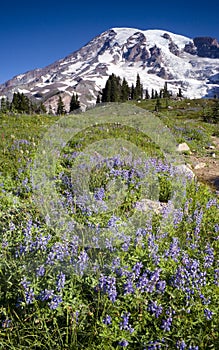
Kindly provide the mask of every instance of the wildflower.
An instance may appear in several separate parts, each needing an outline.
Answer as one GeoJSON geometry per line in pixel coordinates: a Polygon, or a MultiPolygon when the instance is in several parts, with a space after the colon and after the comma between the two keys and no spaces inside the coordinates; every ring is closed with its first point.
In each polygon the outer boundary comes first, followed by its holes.
{"type": "Polygon", "coordinates": [[[142,262],[137,262],[132,269],[134,278],[137,279],[139,277],[141,270],[141,269],[143,266],[142,262]]]}
{"type": "Polygon", "coordinates": [[[214,282],[218,287],[219,285],[219,269],[215,269],[214,272],[214,282]]]}
{"type": "Polygon", "coordinates": [[[49,306],[51,310],[55,310],[59,305],[62,301],[62,297],[58,295],[54,295],[52,299],[49,304],[49,306]]]}
{"type": "Polygon", "coordinates": [[[131,294],[135,293],[134,292],[133,281],[132,282],[131,275],[127,280],[125,284],[124,285],[124,295],[131,294]]]}
{"type": "Polygon", "coordinates": [[[36,272],[36,276],[39,277],[40,277],[44,276],[45,272],[45,268],[42,264],[41,266],[37,268],[36,272]]]}
{"type": "Polygon", "coordinates": [[[107,315],[106,316],[103,320],[103,323],[106,325],[110,325],[112,322],[111,316],[107,315]]]}
{"type": "Polygon", "coordinates": [[[157,301],[153,302],[154,301],[151,301],[148,306],[148,311],[157,318],[161,315],[163,310],[162,306],[157,304],[157,301]]]}
{"type": "Polygon", "coordinates": [[[186,349],[187,346],[185,342],[184,341],[183,339],[182,341],[178,341],[176,345],[177,349],[182,350],[186,349]]]}
{"type": "Polygon", "coordinates": [[[211,320],[212,318],[213,312],[208,309],[205,309],[204,311],[204,315],[207,320],[211,320]]]}
{"type": "Polygon", "coordinates": [[[124,339],[120,341],[119,342],[118,344],[123,347],[127,347],[129,344],[130,343],[126,340],[124,339]]]}
{"type": "Polygon", "coordinates": [[[38,298],[43,301],[45,301],[51,299],[54,295],[54,290],[50,290],[46,289],[42,291],[40,292],[42,293],[40,293],[38,298]]]}
{"type": "Polygon", "coordinates": [[[214,261],[214,249],[208,244],[205,250],[206,255],[204,257],[204,267],[207,268],[211,267],[214,261]]]}
{"type": "Polygon", "coordinates": [[[166,319],[164,319],[163,318],[161,327],[165,332],[170,331],[170,330],[172,323],[172,317],[170,316],[166,319]]]}
{"type": "Polygon", "coordinates": [[[134,330],[129,323],[129,321],[130,313],[125,313],[120,317],[122,317],[122,321],[120,323],[120,330],[127,330],[131,333],[133,333],[134,330]]]}
{"type": "Polygon", "coordinates": [[[106,276],[102,275],[99,280],[99,289],[100,287],[103,291],[103,292],[107,294],[109,298],[112,302],[115,302],[117,296],[116,283],[116,278],[111,276],[106,276]]]}
{"type": "Polygon", "coordinates": [[[89,259],[88,254],[84,251],[82,251],[79,256],[78,258],[77,265],[77,269],[80,275],[82,276],[84,272],[84,270],[88,267],[88,263],[89,259]]]}
{"type": "Polygon", "coordinates": [[[65,273],[64,275],[61,271],[59,275],[58,274],[57,284],[56,282],[57,288],[57,289],[60,293],[61,289],[63,289],[65,284],[65,273]]]}

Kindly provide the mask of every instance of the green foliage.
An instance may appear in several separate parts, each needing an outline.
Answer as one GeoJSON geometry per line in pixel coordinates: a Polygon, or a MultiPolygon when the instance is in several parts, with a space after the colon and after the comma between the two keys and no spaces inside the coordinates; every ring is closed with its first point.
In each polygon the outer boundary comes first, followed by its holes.
{"type": "MultiPolygon", "coordinates": [[[[0,181],[0,209],[0,349],[28,349],[33,350],[52,349],[75,350],[84,349],[93,350],[126,348],[131,350],[157,349],[181,349],[184,341],[187,348],[205,350],[219,348],[219,324],[218,317],[219,295],[218,289],[219,281],[218,261],[219,245],[219,201],[207,187],[196,182],[188,182],[184,200],[179,208],[175,208],[169,220],[163,221],[163,213],[153,213],[136,224],[129,225],[129,218],[133,213],[133,206],[140,197],[142,188],[138,173],[126,163],[121,170],[118,162],[109,169],[97,161],[92,169],[89,184],[90,192],[94,193],[100,187],[110,194],[113,177],[117,170],[120,183],[125,181],[121,174],[128,174],[128,190],[122,204],[109,213],[90,215],[78,210],[77,205],[72,208],[72,216],[87,227],[96,237],[100,227],[106,227],[110,221],[115,223],[108,227],[108,245],[101,248],[84,246],[82,241],[77,242],[75,230],[69,231],[69,235],[57,234],[47,223],[48,217],[43,217],[32,198],[32,187],[29,167],[33,165],[35,150],[46,129],[56,121],[57,117],[45,116],[9,115],[1,114],[0,181]],[[110,239],[112,232],[117,241],[112,243],[110,239]]],[[[77,134],[63,149],[57,167],[57,186],[60,190],[60,197],[69,201],[73,192],[66,192],[66,179],[72,175],[71,171],[78,154],[98,140],[116,138],[130,141],[152,158],[162,157],[159,147],[142,133],[121,124],[106,124],[93,126],[77,134]]],[[[199,148],[208,141],[208,136],[216,130],[216,124],[205,124],[201,119],[202,107],[200,101],[172,101],[173,110],[169,111],[163,108],[160,116],[177,137],[197,144],[199,148]],[[190,107],[196,108],[192,117],[190,107]]],[[[160,186],[159,199],[165,206],[172,195],[174,182],[167,172],[156,172],[160,186]]],[[[147,109],[154,110],[156,100],[143,100],[140,105],[147,109]]],[[[168,207],[164,207],[167,216],[168,207]]]]}
{"type": "Polygon", "coordinates": [[[78,98],[78,95],[73,94],[71,98],[70,105],[69,113],[70,112],[71,112],[80,108],[80,102],[78,98]]]}
{"type": "Polygon", "coordinates": [[[204,108],[203,113],[203,120],[208,123],[212,123],[216,124],[219,123],[219,99],[214,99],[213,102],[212,106],[206,110],[206,108],[204,108]]]}
{"type": "Polygon", "coordinates": [[[61,96],[59,95],[57,107],[57,111],[56,113],[57,115],[61,115],[65,114],[65,109],[63,101],[61,96]]]}

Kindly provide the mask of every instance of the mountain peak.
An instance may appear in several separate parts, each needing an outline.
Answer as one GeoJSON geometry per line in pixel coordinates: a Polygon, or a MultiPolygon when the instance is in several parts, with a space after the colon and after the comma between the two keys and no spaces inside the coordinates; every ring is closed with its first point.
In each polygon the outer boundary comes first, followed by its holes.
{"type": "Polygon", "coordinates": [[[216,39],[200,37],[193,39],[161,29],[144,30],[135,28],[120,28],[114,27],[97,36],[83,47],[64,58],[44,68],[34,70],[17,76],[0,86],[0,96],[8,96],[10,100],[14,92],[19,91],[29,96],[43,101],[46,105],[55,108],[58,95],[62,94],[65,103],[68,104],[73,93],[78,94],[82,104],[91,105],[95,104],[97,94],[101,92],[110,74],[114,73],[127,80],[130,85],[135,82],[138,73],[144,88],[149,90],[153,89],[162,89],[166,80],[174,95],[181,89],[184,96],[195,98],[211,96],[219,93],[219,45],[216,39]]]}

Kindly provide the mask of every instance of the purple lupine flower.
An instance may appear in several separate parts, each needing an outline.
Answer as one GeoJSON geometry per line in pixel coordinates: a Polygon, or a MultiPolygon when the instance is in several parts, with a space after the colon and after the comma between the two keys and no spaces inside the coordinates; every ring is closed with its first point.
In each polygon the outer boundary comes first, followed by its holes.
{"type": "Polygon", "coordinates": [[[157,318],[161,315],[163,310],[162,306],[157,304],[157,301],[153,302],[155,301],[151,301],[148,306],[148,310],[151,314],[157,318]]]}
{"type": "Polygon", "coordinates": [[[126,252],[127,251],[128,251],[130,244],[131,238],[130,237],[126,237],[126,241],[123,243],[121,249],[122,247],[122,250],[126,252]]]}
{"type": "Polygon", "coordinates": [[[197,209],[194,213],[194,217],[196,222],[196,225],[194,233],[197,238],[199,237],[199,233],[200,233],[201,226],[203,215],[203,211],[201,208],[199,212],[197,209]]]}
{"type": "Polygon", "coordinates": [[[7,320],[2,321],[2,328],[9,328],[12,323],[12,320],[8,319],[5,319],[7,320]]]}
{"type": "Polygon", "coordinates": [[[113,215],[109,220],[107,224],[107,225],[109,228],[113,228],[116,227],[116,224],[119,219],[119,218],[113,215]]]}
{"type": "Polygon", "coordinates": [[[30,304],[34,302],[35,298],[35,296],[34,292],[32,288],[31,288],[27,291],[25,291],[25,294],[26,304],[30,304]]]}
{"type": "Polygon", "coordinates": [[[208,309],[204,309],[204,315],[207,320],[211,320],[213,315],[213,312],[208,309]]]}
{"type": "Polygon", "coordinates": [[[48,303],[50,304],[48,304],[51,310],[55,310],[63,300],[62,301],[62,297],[58,295],[53,295],[52,300],[48,303]]]}
{"type": "Polygon", "coordinates": [[[219,286],[219,268],[217,269],[215,269],[214,272],[214,282],[216,286],[219,286]]]}
{"type": "Polygon", "coordinates": [[[130,343],[126,340],[124,339],[120,341],[119,340],[118,345],[119,345],[123,347],[127,347],[129,344],[130,343]]]}
{"type": "Polygon", "coordinates": [[[45,272],[45,268],[44,265],[41,265],[41,266],[37,268],[36,272],[36,276],[39,277],[40,277],[44,276],[45,272]]]}
{"type": "Polygon", "coordinates": [[[129,323],[129,321],[130,313],[125,313],[120,317],[122,317],[122,321],[120,323],[120,330],[127,330],[131,333],[133,333],[134,330],[129,323]]]}
{"type": "Polygon", "coordinates": [[[170,331],[170,330],[172,323],[172,318],[171,316],[166,319],[163,319],[162,322],[161,328],[166,332],[170,331]]]}
{"type": "Polygon", "coordinates": [[[115,302],[117,296],[116,283],[116,278],[111,276],[107,276],[101,275],[101,277],[99,279],[99,288],[103,290],[103,292],[107,294],[109,298],[112,302],[115,302]]]}
{"type": "Polygon", "coordinates": [[[161,349],[161,348],[163,341],[159,341],[155,340],[157,341],[151,341],[148,343],[147,350],[157,350],[161,349]]]}
{"type": "Polygon", "coordinates": [[[57,289],[59,292],[64,288],[65,282],[65,273],[64,275],[61,271],[59,275],[58,274],[56,285],[57,285],[57,289]]]}
{"type": "Polygon", "coordinates": [[[180,251],[179,243],[179,239],[175,237],[173,237],[172,242],[170,245],[169,249],[165,251],[165,256],[168,257],[172,258],[175,261],[179,260],[178,259],[178,258],[180,251]]]}
{"type": "Polygon", "coordinates": [[[25,296],[26,304],[32,304],[35,299],[34,291],[33,290],[30,286],[30,282],[28,281],[27,280],[25,276],[21,282],[22,287],[23,285],[24,291],[25,296]]]}
{"type": "Polygon", "coordinates": [[[38,297],[41,301],[46,301],[50,299],[54,296],[54,290],[50,290],[46,289],[42,291],[41,291],[38,297]]]}
{"type": "Polygon", "coordinates": [[[96,199],[94,200],[101,201],[104,199],[105,195],[105,191],[103,187],[96,189],[94,193],[94,197],[96,199]]]}
{"type": "Polygon", "coordinates": [[[111,264],[112,271],[116,271],[118,268],[119,266],[120,268],[120,258],[118,257],[114,258],[112,261],[112,266],[111,264]]]}
{"type": "Polygon", "coordinates": [[[134,279],[137,279],[139,277],[141,270],[141,269],[143,266],[142,262],[138,262],[133,266],[132,270],[133,272],[134,279]]]}
{"type": "Polygon", "coordinates": [[[166,287],[166,282],[165,280],[161,280],[157,282],[156,287],[156,291],[159,293],[163,293],[165,291],[166,287]]]}
{"type": "Polygon", "coordinates": [[[199,295],[201,300],[202,300],[202,304],[205,305],[207,305],[211,303],[211,298],[206,299],[204,295],[202,294],[199,295]]]}
{"type": "Polygon", "coordinates": [[[77,269],[78,273],[82,276],[84,272],[84,270],[88,267],[89,257],[87,253],[85,252],[87,251],[82,251],[79,256],[78,258],[77,265],[77,269]]]}
{"type": "Polygon", "coordinates": [[[180,350],[185,350],[187,346],[184,340],[180,341],[178,341],[176,345],[176,348],[180,350]]]}
{"type": "Polygon", "coordinates": [[[217,199],[215,198],[211,198],[213,199],[210,199],[206,205],[206,209],[208,209],[212,207],[213,206],[217,206],[217,199]]]}
{"type": "Polygon", "coordinates": [[[107,317],[103,318],[103,323],[106,325],[111,325],[112,321],[111,316],[107,315],[105,316],[107,317]]]}
{"type": "Polygon", "coordinates": [[[14,223],[12,221],[11,223],[10,221],[9,226],[10,231],[13,231],[16,227],[14,223]]]}
{"type": "Polygon", "coordinates": [[[153,271],[152,272],[148,270],[142,274],[143,275],[139,277],[137,284],[136,283],[137,288],[141,290],[141,292],[147,292],[151,293],[156,290],[156,285],[159,280],[160,276],[160,269],[157,269],[153,271]]]}
{"type": "Polygon", "coordinates": [[[198,346],[194,346],[190,345],[188,349],[189,350],[199,350],[199,347],[198,346]]]}
{"type": "Polygon", "coordinates": [[[132,276],[131,274],[127,279],[125,284],[124,285],[124,295],[131,294],[135,293],[134,292],[134,290],[132,276]]]}
{"type": "Polygon", "coordinates": [[[208,244],[205,250],[206,255],[204,257],[204,267],[207,268],[211,267],[213,265],[214,259],[214,250],[215,249],[211,248],[210,244],[208,244]]]}
{"type": "Polygon", "coordinates": [[[174,212],[173,222],[174,228],[177,228],[179,223],[182,221],[184,213],[183,214],[183,209],[181,208],[177,209],[175,209],[174,212]]]}

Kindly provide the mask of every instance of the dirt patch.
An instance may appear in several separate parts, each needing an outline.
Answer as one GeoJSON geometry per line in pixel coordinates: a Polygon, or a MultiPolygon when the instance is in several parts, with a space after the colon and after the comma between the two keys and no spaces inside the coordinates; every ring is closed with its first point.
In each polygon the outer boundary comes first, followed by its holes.
{"type": "Polygon", "coordinates": [[[216,148],[210,149],[210,148],[206,150],[206,156],[201,157],[194,155],[193,154],[189,156],[189,161],[192,166],[194,172],[199,180],[208,184],[219,194],[219,158],[218,154],[219,148],[219,137],[216,137],[212,136],[212,145],[216,148]],[[202,167],[201,163],[205,163],[205,167],[202,167]],[[200,165],[200,168],[197,167],[200,165]]]}

